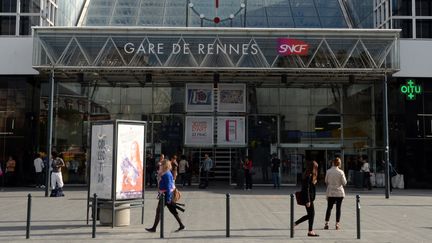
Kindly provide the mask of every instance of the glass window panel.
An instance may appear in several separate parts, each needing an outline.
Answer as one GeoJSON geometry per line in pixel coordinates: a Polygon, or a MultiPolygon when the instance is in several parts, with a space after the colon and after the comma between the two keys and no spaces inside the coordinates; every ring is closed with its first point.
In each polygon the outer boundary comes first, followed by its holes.
{"type": "Polygon", "coordinates": [[[317,8],[318,12],[320,17],[338,17],[343,16],[342,12],[340,8],[317,8]]]}
{"type": "Polygon", "coordinates": [[[128,26],[135,25],[137,17],[135,16],[131,17],[113,17],[110,25],[117,26],[128,26]]]}
{"type": "Polygon", "coordinates": [[[313,116],[313,114],[310,118],[312,127],[311,132],[309,136],[311,140],[311,143],[316,144],[324,143],[329,144],[341,144],[341,116],[313,116]]]}
{"type": "Polygon", "coordinates": [[[157,0],[145,0],[147,1],[142,1],[141,6],[143,7],[141,8],[148,7],[160,7],[160,8],[164,7],[164,5],[165,1],[157,0]]]}
{"type": "Polygon", "coordinates": [[[325,28],[346,28],[347,26],[347,24],[344,18],[342,16],[341,18],[335,17],[321,17],[321,23],[324,29],[325,28]]]}
{"type": "Polygon", "coordinates": [[[410,19],[394,19],[393,22],[393,28],[396,29],[402,29],[401,34],[401,38],[411,38],[413,37],[412,20],[410,19]]]}
{"type": "Polygon", "coordinates": [[[95,8],[90,8],[88,11],[87,16],[91,17],[98,16],[102,16],[106,17],[111,16],[113,10],[112,7],[93,7],[95,8]]]}
{"type": "Polygon", "coordinates": [[[291,16],[291,9],[286,7],[279,7],[281,8],[273,7],[267,7],[266,9],[268,17],[284,17],[291,16]]]}
{"type": "Polygon", "coordinates": [[[114,5],[115,1],[111,0],[94,0],[90,1],[90,3],[89,7],[91,7],[89,8],[96,6],[101,6],[105,7],[112,6],[114,5]]]}
{"type": "Polygon", "coordinates": [[[318,115],[340,114],[340,99],[341,94],[339,88],[336,86],[331,88],[315,88],[311,90],[311,114],[318,115]]]}
{"type": "Polygon", "coordinates": [[[318,16],[317,12],[315,8],[307,7],[300,7],[298,8],[292,8],[293,16],[296,17],[305,17],[318,16]]]}
{"type": "Polygon", "coordinates": [[[88,16],[86,20],[86,25],[89,26],[101,26],[108,25],[109,23],[109,17],[90,17],[88,16]]]}
{"type": "Polygon", "coordinates": [[[294,24],[294,20],[290,17],[269,17],[268,19],[269,23],[269,27],[280,28],[291,28],[295,27],[294,24]]]}
{"type": "Polygon", "coordinates": [[[265,17],[250,17],[248,14],[246,18],[247,27],[268,27],[267,18],[265,17]]]}
{"type": "Polygon", "coordinates": [[[340,8],[339,1],[337,0],[315,0],[315,3],[318,8],[340,8]]]}
{"type": "Polygon", "coordinates": [[[20,19],[20,30],[19,28],[20,33],[18,34],[23,35],[30,35],[31,33],[31,26],[38,26],[40,18],[37,16],[21,16],[20,19]]]}
{"type": "Polygon", "coordinates": [[[316,17],[295,17],[294,19],[295,27],[298,28],[308,28],[306,27],[315,28],[320,28],[321,26],[321,25],[318,18],[316,17]]]}
{"type": "Polygon", "coordinates": [[[416,5],[416,16],[432,16],[432,1],[428,0],[416,0],[415,7],[416,5]]]}
{"type": "Polygon", "coordinates": [[[164,26],[185,26],[186,20],[184,15],[178,16],[171,16],[167,15],[164,22],[164,26]]]}
{"type": "Polygon", "coordinates": [[[40,1],[30,0],[21,0],[20,9],[21,13],[39,13],[40,11],[40,1]]]}
{"type": "Polygon", "coordinates": [[[158,88],[155,88],[153,92],[154,92],[154,98],[153,102],[154,106],[154,113],[169,113],[172,102],[172,88],[168,87],[162,87],[158,88]]]}
{"type": "Polygon", "coordinates": [[[278,89],[274,88],[258,88],[249,95],[257,97],[255,102],[251,97],[249,104],[250,104],[250,111],[253,113],[278,113],[279,111],[279,101],[278,97],[279,93],[278,89]]]}
{"type": "Polygon", "coordinates": [[[117,1],[117,5],[115,6],[120,7],[137,7],[139,5],[140,1],[141,0],[119,0],[121,1],[117,1]]]}
{"type": "Polygon", "coordinates": [[[138,25],[145,26],[162,26],[163,18],[163,16],[161,15],[157,16],[147,15],[148,16],[143,16],[139,18],[138,25]]]}
{"type": "Polygon", "coordinates": [[[140,16],[143,17],[150,16],[148,17],[154,16],[158,16],[163,17],[164,11],[164,9],[163,8],[155,7],[147,7],[145,8],[141,8],[140,16]]]}
{"type": "Polygon", "coordinates": [[[293,8],[304,7],[314,7],[314,4],[313,0],[289,0],[291,1],[291,5],[293,8]]]}
{"type": "Polygon", "coordinates": [[[266,15],[265,8],[261,7],[261,8],[250,10],[251,9],[247,9],[247,17],[251,16],[252,17],[265,17],[266,15]]]}
{"type": "Polygon", "coordinates": [[[16,16],[0,16],[0,35],[15,35],[16,20],[16,16]]]}
{"type": "Polygon", "coordinates": [[[277,7],[281,6],[288,7],[290,6],[290,4],[289,0],[267,0],[266,3],[267,1],[267,6],[272,7],[277,7]]]}
{"type": "Polygon", "coordinates": [[[419,20],[419,18],[416,22],[416,37],[419,38],[432,38],[432,20],[419,20]]]}
{"type": "Polygon", "coordinates": [[[17,10],[17,1],[15,0],[2,0],[0,3],[0,12],[7,13],[15,13],[17,10]]]}
{"type": "Polygon", "coordinates": [[[136,16],[138,12],[138,8],[115,8],[114,15],[113,15],[114,17],[119,16],[117,17],[123,16],[130,17],[134,17],[136,16]]]}
{"type": "Polygon", "coordinates": [[[411,0],[393,0],[393,4],[392,15],[395,16],[411,16],[412,14],[412,5],[411,0]]]}
{"type": "Polygon", "coordinates": [[[346,96],[344,97],[343,104],[343,114],[372,114],[372,86],[367,84],[363,85],[352,85],[343,87],[343,92],[346,96]]]}

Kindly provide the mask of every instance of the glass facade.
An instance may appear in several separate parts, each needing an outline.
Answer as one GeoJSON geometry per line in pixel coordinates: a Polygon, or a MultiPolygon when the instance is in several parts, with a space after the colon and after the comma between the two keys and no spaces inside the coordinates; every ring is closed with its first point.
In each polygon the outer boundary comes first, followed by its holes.
{"type": "Polygon", "coordinates": [[[405,182],[405,186],[409,188],[426,188],[432,186],[432,181],[430,175],[432,168],[430,161],[432,150],[432,108],[430,100],[432,99],[432,86],[430,83],[430,79],[426,78],[411,79],[418,85],[422,86],[423,92],[413,100],[409,100],[401,91],[401,86],[406,84],[407,78],[397,78],[390,87],[389,100],[390,113],[389,114],[389,123],[391,160],[398,172],[406,176],[405,182]]]}
{"type": "MultiPolygon", "coordinates": [[[[391,9],[391,15],[385,15],[385,20],[387,24],[387,21],[391,20],[392,24],[391,28],[397,29],[397,28],[402,29],[401,36],[403,38],[424,39],[428,39],[432,38],[431,18],[432,14],[432,2],[427,0],[400,0],[386,1],[382,0],[377,2],[379,8],[387,9],[391,9]]],[[[390,26],[386,25],[377,25],[377,27],[382,28],[390,28],[390,26]]],[[[378,13],[377,8],[375,11],[377,15],[378,13]]]]}
{"type": "Polygon", "coordinates": [[[198,27],[236,27],[259,28],[346,28],[348,25],[338,0],[233,0],[221,1],[217,7],[214,0],[210,0],[92,0],[84,17],[83,26],[131,26],[198,27]]]}

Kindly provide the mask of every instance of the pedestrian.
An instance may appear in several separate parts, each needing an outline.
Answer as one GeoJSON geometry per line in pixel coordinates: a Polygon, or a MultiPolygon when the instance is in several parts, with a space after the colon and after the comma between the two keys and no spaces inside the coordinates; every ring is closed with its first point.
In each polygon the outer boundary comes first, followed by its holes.
{"type": "Polygon", "coordinates": [[[61,171],[65,164],[62,158],[60,158],[58,153],[56,151],[52,151],[51,154],[51,160],[52,158],[51,165],[52,169],[51,180],[51,187],[52,191],[51,196],[55,197],[56,196],[63,196],[63,191],[62,189],[64,185],[61,171]]]}
{"type": "Polygon", "coordinates": [[[252,179],[253,167],[252,160],[247,157],[249,156],[245,156],[244,166],[244,170],[246,186],[245,190],[251,190],[252,188],[252,179]]]}
{"type": "Polygon", "coordinates": [[[203,156],[205,157],[201,164],[200,168],[202,177],[204,180],[204,181],[200,183],[200,188],[207,188],[209,184],[209,178],[208,180],[210,170],[212,169],[214,165],[212,160],[207,153],[203,156]]]}
{"type": "Polygon", "coordinates": [[[185,186],[187,179],[187,171],[189,168],[189,164],[187,160],[185,155],[181,155],[178,170],[182,186],[183,187],[185,186]]]}
{"type": "Polygon", "coordinates": [[[263,160],[263,161],[261,165],[262,173],[262,178],[264,183],[267,183],[269,181],[269,177],[268,172],[269,162],[272,160],[267,157],[263,160]]]}
{"type": "Polygon", "coordinates": [[[273,185],[274,190],[275,188],[279,189],[280,187],[280,170],[281,160],[278,158],[276,153],[275,152],[272,156],[271,162],[271,166],[273,185]]]}
{"type": "Polygon", "coordinates": [[[174,182],[177,178],[178,172],[178,167],[177,156],[175,155],[174,154],[171,158],[171,165],[172,169],[171,170],[173,176],[174,182]]]}
{"type": "Polygon", "coordinates": [[[16,162],[11,154],[6,163],[5,172],[5,176],[6,186],[15,186],[15,180],[16,162]]]}
{"type": "Polygon", "coordinates": [[[336,204],[336,220],[335,229],[339,230],[340,228],[341,208],[342,202],[345,196],[344,187],[347,183],[346,177],[345,176],[344,171],[339,168],[341,165],[341,159],[337,156],[333,161],[333,166],[327,170],[325,178],[325,182],[327,186],[326,194],[327,198],[327,208],[325,218],[325,224],[324,229],[326,230],[330,229],[328,225],[331,212],[334,204],[336,204]]]}
{"type": "Polygon", "coordinates": [[[362,165],[360,171],[363,172],[363,176],[364,180],[363,186],[365,186],[370,190],[372,189],[371,180],[371,176],[369,163],[367,162],[367,158],[366,156],[362,156],[361,159],[362,165]]]}
{"type": "Polygon", "coordinates": [[[36,176],[36,188],[45,188],[44,182],[43,179],[44,164],[42,159],[42,155],[39,153],[37,153],[37,157],[34,160],[34,164],[36,176]]]}
{"type": "Polygon", "coordinates": [[[150,152],[147,152],[146,157],[146,185],[147,185],[151,188],[153,184],[154,179],[155,167],[155,161],[150,152]]]}
{"type": "MultiPolygon", "coordinates": [[[[158,182],[159,187],[158,198],[163,194],[165,199],[165,204],[170,212],[171,212],[179,224],[179,228],[175,231],[177,232],[183,230],[185,227],[180,218],[177,211],[175,203],[173,200],[173,193],[175,186],[173,178],[171,171],[171,162],[167,160],[162,160],[158,173],[158,178],[160,178],[158,182]]],[[[160,220],[160,215],[161,205],[159,202],[156,209],[156,213],[153,226],[150,228],[145,228],[146,231],[151,232],[156,232],[156,228],[160,220]]]]}
{"type": "Polygon", "coordinates": [[[237,184],[237,189],[239,189],[243,190],[244,188],[244,164],[243,160],[239,159],[235,167],[237,171],[236,176],[237,176],[236,180],[237,184]]]}
{"type": "Polygon", "coordinates": [[[308,236],[312,237],[316,237],[320,236],[313,231],[314,215],[315,217],[314,203],[316,192],[315,186],[317,182],[318,167],[318,163],[315,161],[306,161],[306,169],[302,177],[301,197],[301,201],[305,203],[305,207],[307,214],[296,221],[295,222],[295,226],[296,226],[305,221],[308,220],[308,236]]]}

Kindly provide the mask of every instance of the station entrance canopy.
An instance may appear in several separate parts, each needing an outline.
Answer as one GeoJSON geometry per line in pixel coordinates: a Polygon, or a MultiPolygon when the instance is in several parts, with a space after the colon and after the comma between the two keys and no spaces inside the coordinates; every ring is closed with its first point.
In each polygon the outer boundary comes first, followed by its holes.
{"type": "Polygon", "coordinates": [[[43,72],[51,70],[77,72],[95,71],[102,72],[152,71],[183,72],[244,72],[297,73],[348,73],[363,73],[374,74],[393,73],[399,70],[399,30],[355,29],[258,29],[236,28],[172,28],[136,27],[130,28],[116,27],[73,27],[69,28],[47,27],[34,27],[34,38],[33,68],[43,72]]]}

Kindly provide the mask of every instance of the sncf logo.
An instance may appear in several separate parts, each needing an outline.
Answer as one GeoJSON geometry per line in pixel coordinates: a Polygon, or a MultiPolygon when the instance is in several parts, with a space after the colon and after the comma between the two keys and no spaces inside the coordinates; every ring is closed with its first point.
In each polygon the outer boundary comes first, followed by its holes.
{"type": "Polygon", "coordinates": [[[300,40],[285,38],[278,38],[278,53],[283,56],[294,55],[307,55],[308,53],[309,45],[305,42],[300,40]]]}

